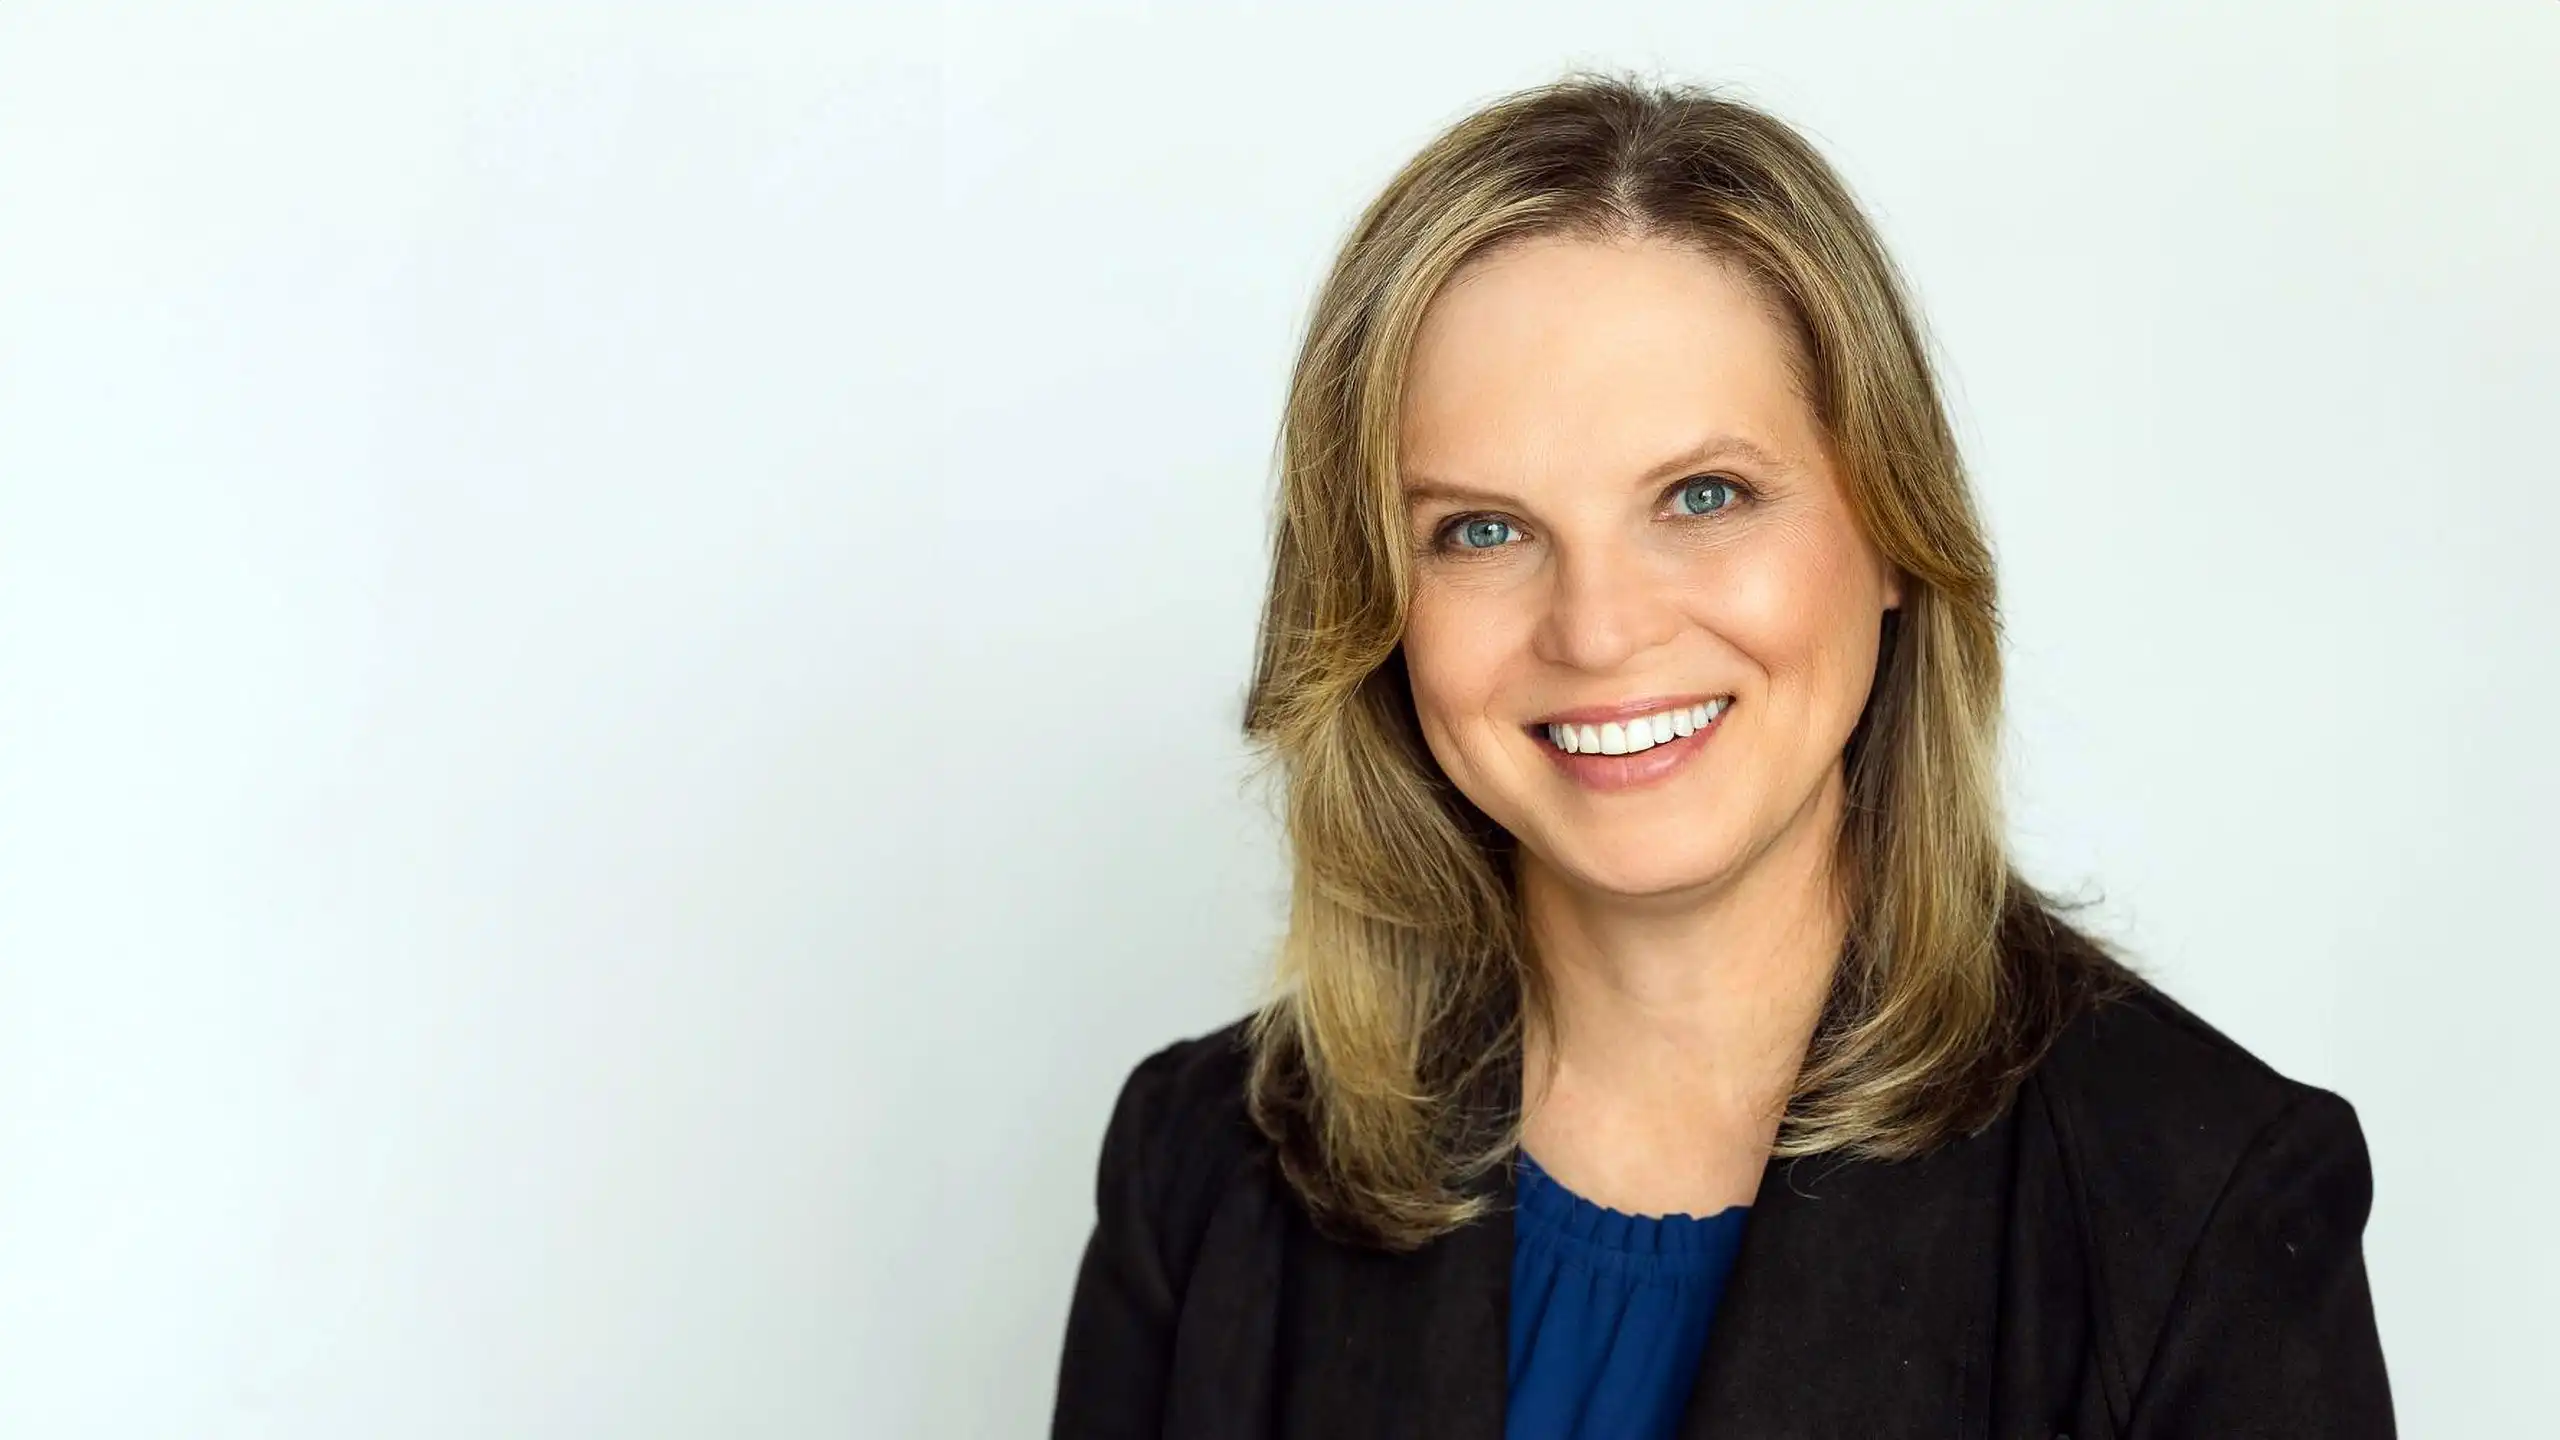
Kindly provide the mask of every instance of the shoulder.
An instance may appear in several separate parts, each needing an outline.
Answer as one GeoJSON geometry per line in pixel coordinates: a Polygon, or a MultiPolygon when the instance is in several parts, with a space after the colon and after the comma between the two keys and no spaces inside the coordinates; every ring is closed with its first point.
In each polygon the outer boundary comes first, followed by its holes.
{"type": "Polygon", "coordinates": [[[2147,980],[2128,976],[2121,989],[2086,1006],[2059,1032],[2035,1075],[2035,1089],[2076,1153],[2106,1175],[2154,1189],[2179,1179],[2219,1180],[2275,1127],[2353,1125],[2352,1107],[2330,1091],[2289,1078],[2147,980]]]}
{"type": "Polygon", "coordinates": [[[1247,1015],[1201,1034],[1173,1041],[1139,1060],[1123,1081],[1112,1119],[1116,1128],[1125,1125],[1152,1147],[1218,1148],[1235,1139],[1238,1127],[1245,1136],[1254,1133],[1245,1112],[1246,1088],[1252,1062],[1247,1015]]]}
{"type": "Polygon", "coordinates": [[[2131,1396],[2177,1317],[2214,1285],[2231,1292],[2321,1267],[2348,1274],[2370,1206],[2372,1172],[2354,1108],[2330,1091],[2289,1078],[2149,983],[2136,979],[2120,992],[2091,1005],[2065,1027],[2021,1094],[2022,1122],[2042,1130],[2070,1201],[2121,1394],[2131,1396]]]}
{"type": "Polygon", "coordinates": [[[1247,1090],[1252,1063],[1247,1016],[1195,1036],[1169,1043],[1138,1062],[1123,1081],[1104,1136],[1099,1178],[1106,1205],[1115,1198],[1140,1209],[1163,1238],[1174,1242],[1210,1210],[1241,1168],[1267,1146],[1247,1111],[1247,1090]]]}
{"type": "Polygon", "coordinates": [[[1242,1162],[1254,1146],[1242,1093],[1251,1062],[1244,1021],[1160,1048],[1136,1064],[1123,1080],[1103,1137],[1094,1193],[1095,1218],[1079,1263],[1060,1362],[1051,1429],[1057,1435],[1158,1433],[1168,1422],[1166,1406],[1210,1398],[1221,1384],[1178,1344],[1205,1266],[1219,1266],[1213,1304],[1232,1311],[1238,1296],[1270,1295],[1275,1229],[1253,1222],[1258,1207],[1246,1206],[1243,1227],[1222,1220],[1232,1200],[1254,1201],[1265,1189],[1242,1162]]]}

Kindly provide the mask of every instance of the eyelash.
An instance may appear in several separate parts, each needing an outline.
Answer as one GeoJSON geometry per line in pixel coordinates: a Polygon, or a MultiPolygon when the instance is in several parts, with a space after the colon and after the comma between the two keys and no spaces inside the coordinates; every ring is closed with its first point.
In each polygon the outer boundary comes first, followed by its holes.
{"type": "MultiPolygon", "coordinates": [[[[1713,482],[1729,489],[1734,497],[1727,504],[1709,512],[1681,515],[1674,518],[1697,521],[1705,521],[1719,518],[1743,502],[1757,498],[1756,490],[1738,478],[1719,473],[1702,473],[1677,480],[1665,493],[1666,500],[1702,482],[1713,482]]],[[[1454,545],[1453,536],[1462,527],[1480,520],[1493,519],[1512,523],[1508,517],[1498,512],[1477,511],[1453,515],[1441,522],[1432,533],[1427,549],[1434,554],[1488,554],[1508,546],[1464,547],[1454,545]]]]}

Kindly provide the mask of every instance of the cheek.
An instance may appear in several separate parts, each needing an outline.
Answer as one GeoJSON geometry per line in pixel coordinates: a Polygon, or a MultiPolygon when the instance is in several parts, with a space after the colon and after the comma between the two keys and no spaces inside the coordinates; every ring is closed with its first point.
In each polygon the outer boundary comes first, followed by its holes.
{"type": "Polygon", "coordinates": [[[1830,697],[1828,692],[1864,685],[1871,668],[1883,596],[1876,591],[1853,536],[1810,527],[1771,535],[1772,542],[1723,570],[1715,592],[1715,628],[1768,674],[1775,689],[1795,691],[1794,703],[1818,703],[1838,697],[1854,708],[1861,696],[1830,697]]]}
{"type": "Polygon", "coordinates": [[[1403,648],[1416,710],[1435,748],[1489,708],[1511,653],[1510,628],[1499,606],[1450,587],[1426,582],[1418,586],[1408,612],[1403,648]]]}

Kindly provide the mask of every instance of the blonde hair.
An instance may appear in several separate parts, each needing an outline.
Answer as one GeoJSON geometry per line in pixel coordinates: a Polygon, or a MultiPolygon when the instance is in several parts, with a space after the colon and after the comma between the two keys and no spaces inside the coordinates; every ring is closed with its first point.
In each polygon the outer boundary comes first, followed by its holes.
{"type": "Polygon", "coordinates": [[[1361,215],[1322,286],[1293,372],[1280,439],[1280,485],[1270,575],[1244,726],[1281,784],[1294,875],[1274,995],[1253,1017],[1250,1110],[1319,1227],[1338,1237],[1404,1250],[1477,1217],[1493,1200],[1469,1189],[1518,1144],[1517,1070],[1524,1024],[1549,1001],[1525,946],[1509,837],[1452,787],[1422,742],[1399,650],[1410,580],[1397,464],[1399,402],[1411,343],[1427,304],[1457,270],[1501,244],[1534,236],[1667,239],[1732,264],[1759,287],[1798,339],[1801,387],[1833,445],[1859,522],[1904,578],[1903,606],[1888,613],[1873,692],[1844,753],[1848,793],[1838,864],[1852,917],[1832,993],[1780,1127],[1776,1153],[1907,1157],[1989,1122],[2077,1004],[2124,974],[2010,867],[1996,775],[2002,675],[1993,565],[1922,339],[1895,268],[1842,182],[1804,138],[1770,114],[1704,90],[1577,72],[1478,109],[1423,147],[1361,215]]]}

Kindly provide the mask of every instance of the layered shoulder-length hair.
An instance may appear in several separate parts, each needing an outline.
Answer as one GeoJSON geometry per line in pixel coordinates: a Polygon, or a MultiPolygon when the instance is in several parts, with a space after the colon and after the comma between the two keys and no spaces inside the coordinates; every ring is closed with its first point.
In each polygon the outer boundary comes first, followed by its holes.
{"type": "Polygon", "coordinates": [[[1993,565],[1912,305],[1877,235],[1836,173],[1803,137],[1767,112],[1703,89],[1580,72],[1482,107],[1430,141],[1361,214],[1322,285],[1294,368],[1279,444],[1280,500],[1244,729],[1279,784],[1294,873],[1273,992],[1250,1024],[1249,1110],[1320,1229],[1339,1238],[1408,1250],[1499,1203],[1479,1181],[1512,1154],[1522,1126],[1518,1069],[1526,1025],[1552,1016],[1519,909],[1514,841],[1452,786],[1423,743],[1401,656],[1410,563],[1398,469],[1400,399],[1411,345],[1426,306],[1459,269],[1510,241],[1555,236],[1679,243],[1734,267],[1795,335],[1798,386],[1834,448],[1856,517],[1905,580],[1903,605],[1886,613],[1871,697],[1844,750],[1848,798],[1836,863],[1851,919],[1831,993],[1781,1122],[1775,1154],[1908,1158],[1993,1120],[2076,1007],[2128,973],[2011,869],[1996,777],[2002,675],[1993,565]]]}

